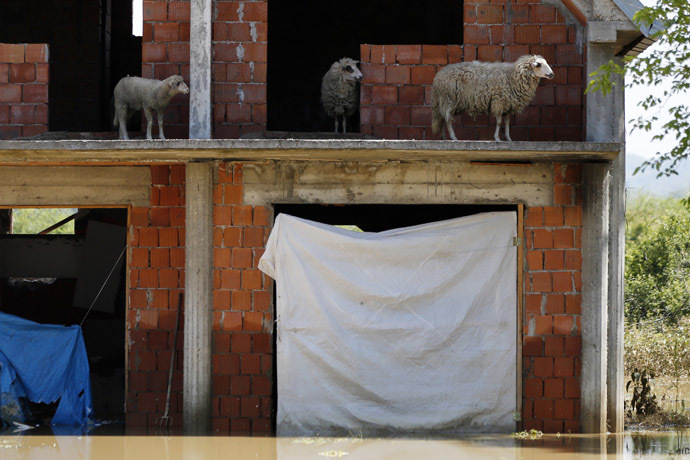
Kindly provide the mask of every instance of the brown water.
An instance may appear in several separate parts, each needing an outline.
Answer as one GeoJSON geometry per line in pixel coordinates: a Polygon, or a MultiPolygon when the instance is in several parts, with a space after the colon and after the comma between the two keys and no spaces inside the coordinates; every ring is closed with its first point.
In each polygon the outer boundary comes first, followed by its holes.
{"type": "Polygon", "coordinates": [[[537,440],[519,440],[506,436],[483,436],[450,440],[327,438],[260,438],[238,437],[124,436],[55,436],[18,434],[0,436],[0,459],[7,460],[224,460],[232,459],[295,460],[342,458],[349,460],[394,460],[477,459],[528,459],[535,460],[558,459],[597,459],[690,458],[690,432],[640,433],[604,436],[555,436],[547,435],[537,440]]]}

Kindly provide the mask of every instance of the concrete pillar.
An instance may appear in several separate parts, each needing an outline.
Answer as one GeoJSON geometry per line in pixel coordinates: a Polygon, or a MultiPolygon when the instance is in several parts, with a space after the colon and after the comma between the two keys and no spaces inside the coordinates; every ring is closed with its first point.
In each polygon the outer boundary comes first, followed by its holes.
{"type": "Polygon", "coordinates": [[[212,279],[213,253],[212,249],[213,167],[212,163],[188,163],[186,170],[186,188],[185,287],[183,386],[183,423],[185,435],[205,435],[211,433],[211,412],[212,390],[211,361],[212,341],[212,279]]]}
{"type": "Polygon", "coordinates": [[[190,9],[190,112],[189,135],[190,139],[212,139],[211,109],[211,78],[212,46],[211,40],[212,24],[212,0],[191,0],[190,9]]]}
{"type": "Polygon", "coordinates": [[[608,297],[609,219],[609,165],[605,163],[590,163],[583,166],[583,217],[582,250],[583,257],[582,278],[582,363],[580,384],[581,388],[581,427],[583,433],[600,433],[606,431],[607,401],[606,367],[607,359],[607,310],[608,297]]]}
{"type": "MultiPolygon", "coordinates": [[[[617,159],[612,162],[610,172],[609,200],[610,206],[609,219],[608,304],[607,356],[607,430],[613,432],[622,432],[624,428],[624,368],[623,364],[624,352],[624,287],[625,231],[625,131],[624,80],[617,76],[615,89],[611,94],[591,93],[587,95],[587,141],[596,142],[621,142],[621,149],[617,159]]],[[[612,59],[622,65],[622,59],[614,56],[615,49],[613,43],[589,43],[587,63],[587,74],[593,72],[601,65],[612,59]]]]}

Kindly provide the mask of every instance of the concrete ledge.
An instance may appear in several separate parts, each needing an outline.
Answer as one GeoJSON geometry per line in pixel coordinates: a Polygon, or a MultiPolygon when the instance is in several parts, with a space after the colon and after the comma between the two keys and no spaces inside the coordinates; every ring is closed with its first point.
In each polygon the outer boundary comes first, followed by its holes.
{"type": "Polygon", "coordinates": [[[0,141],[0,165],[19,164],[143,163],[150,162],[189,162],[223,160],[229,161],[294,160],[329,161],[405,161],[450,160],[500,162],[523,161],[562,161],[573,162],[610,161],[616,158],[620,150],[620,143],[562,142],[506,142],[484,141],[447,141],[331,139],[327,140],[295,139],[239,139],[235,140],[129,140],[0,141]]]}

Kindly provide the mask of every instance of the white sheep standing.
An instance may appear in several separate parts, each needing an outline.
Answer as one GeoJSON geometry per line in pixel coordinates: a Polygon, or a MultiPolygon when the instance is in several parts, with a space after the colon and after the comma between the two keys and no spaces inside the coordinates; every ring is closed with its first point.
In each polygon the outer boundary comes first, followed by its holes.
{"type": "Polygon", "coordinates": [[[357,68],[358,61],[345,57],[333,63],[322,79],[321,90],[321,102],[329,117],[335,117],[335,133],[339,132],[339,120],[342,119],[343,133],[347,131],[346,127],[347,119],[357,110],[359,103],[359,97],[357,85],[362,79],[362,72],[357,68]]]}
{"type": "Polygon", "coordinates": [[[175,75],[162,80],[150,79],[128,76],[121,79],[114,88],[114,96],[115,116],[113,122],[115,127],[119,126],[119,138],[125,140],[129,139],[126,127],[127,121],[136,110],[143,110],[147,120],[147,139],[152,139],[151,133],[153,121],[152,109],[156,111],[158,120],[159,132],[159,138],[164,140],[163,125],[164,111],[172,98],[178,94],[189,94],[189,89],[180,75],[175,75]]]}
{"type": "MultiPolygon", "coordinates": [[[[432,114],[432,130],[435,134],[442,130],[442,122],[444,122],[452,139],[457,140],[452,126],[454,114],[466,112],[473,116],[484,113],[493,115],[496,119],[495,141],[500,141],[499,131],[503,121],[506,140],[512,141],[509,134],[509,115],[521,112],[529,105],[535,94],[541,78],[553,79],[554,75],[551,68],[543,57],[538,55],[523,55],[514,63],[500,63],[475,61],[451,64],[438,71],[433,81],[431,96],[432,114]]],[[[441,133],[445,140],[445,132],[441,133]]]]}

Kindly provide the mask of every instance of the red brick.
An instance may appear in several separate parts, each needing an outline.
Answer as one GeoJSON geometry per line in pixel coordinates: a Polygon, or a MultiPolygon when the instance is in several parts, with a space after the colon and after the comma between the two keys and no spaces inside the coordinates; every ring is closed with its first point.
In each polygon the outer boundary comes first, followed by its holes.
{"type": "Polygon", "coordinates": [[[159,228],[159,245],[163,247],[177,247],[179,244],[179,233],[177,228],[159,228]]]}
{"type": "Polygon", "coordinates": [[[248,418],[258,418],[260,415],[260,399],[252,397],[245,397],[241,399],[241,405],[240,416],[248,418]]]}
{"type": "Polygon", "coordinates": [[[543,356],[543,339],[540,337],[525,336],[524,339],[523,352],[523,356],[543,356]]]}
{"type": "Polygon", "coordinates": [[[563,428],[564,424],[563,420],[545,419],[543,422],[543,427],[542,431],[545,433],[552,434],[559,433],[563,432],[563,428]]]}
{"type": "Polygon", "coordinates": [[[546,250],[548,251],[544,251],[544,270],[562,270],[564,267],[564,251],[546,250]]]}
{"type": "Polygon", "coordinates": [[[481,24],[504,24],[503,13],[503,5],[487,4],[481,4],[477,6],[477,22],[481,24]]]}
{"type": "Polygon", "coordinates": [[[251,334],[241,333],[236,333],[231,335],[231,352],[236,353],[243,354],[251,352],[251,343],[252,339],[251,334]]]}
{"type": "Polygon", "coordinates": [[[385,107],[384,112],[384,118],[385,124],[397,126],[402,125],[409,125],[411,117],[411,112],[409,107],[392,106],[390,107],[385,107]]]}
{"type": "Polygon", "coordinates": [[[501,62],[503,59],[503,50],[502,46],[494,45],[479,45],[477,49],[477,54],[478,60],[489,62],[501,62]]]}
{"type": "Polygon", "coordinates": [[[253,211],[251,206],[234,206],[232,209],[232,221],[233,225],[238,226],[248,226],[252,224],[252,211],[253,211]]]}
{"type": "Polygon", "coordinates": [[[232,248],[232,255],[231,266],[234,268],[252,268],[252,250],[248,248],[232,248]]]}
{"type": "Polygon", "coordinates": [[[180,41],[180,24],[176,22],[167,22],[165,23],[156,23],[153,28],[154,34],[154,42],[160,43],[163,42],[176,42],[180,41]]]}
{"type": "Polygon", "coordinates": [[[535,316],[535,335],[548,335],[552,334],[553,330],[553,316],[549,315],[542,316],[535,316]]]}
{"type": "Polygon", "coordinates": [[[579,205],[575,207],[565,207],[565,225],[571,227],[578,227],[582,226],[582,209],[579,205]]]}
{"type": "Polygon", "coordinates": [[[582,295],[578,294],[565,295],[565,312],[569,314],[581,314],[581,296],[582,295]]]}
{"type": "Polygon", "coordinates": [[[396,56],[398,64],[420,64],[422,57],[422,45],[398,45],[396,51],[396,56]]]}
{"type": "Polygon", "coordinates": [[[572,316],[554,316],[554,328],[553,333],[557,335],[570,335],[572,331],[572,316]]]}
{"type": "Polygon", "coordinates": [[[253,303],[253,311],[268,311],[272,304],[272,297],[269,291],[254,291],[253,296],[254,296],[253,303]]]}
{"type": "Polygon", "coordinates": [[[151,267],[170,267],[170,253],[169,249],[159,248],[151,248],[151,267]]]}
{"type": "Polygon", "coordinates": [[[131,251],[130,265],[133,267],[149,267],[149,256],[147,248],[132,248],[131,251]]]}
{"type": "Polygon", "coordinates": [[[544,356],[564,356],[564,346],[565,342],[564,337],[554,336],[546,336],[544,340],[544,356]]]}
{"type": "Polygon", "coordinates": [[[259,312],[244,312],[244,319],[243,330],[251,332],[263,332],[263,313],[259,312]]]}
{"type": "Polygon", "coordinates": [[[540,27],[536,25],[517,25],[513,27],[514,33],[514,44],[541,44],[540,27]]]}
{"type": "Polygon", "coordinates": [[[572,419],[575,417],[574,408],[574,401],[571,399],[559,399],[555,401],[554,417],[560,419],[572,419]]]}
{"type": "Polygon", "coordinates": [[[447,46],[443,45],[423,45],[422,50],[422,63],[428,65],[444,65],[448,64],[448,50],[447,46]]]}
{"type": "Polygon", "coordinates": [[[424,88],[420,86],[404,86],[399,89],[399,103],[402,105],[424,105],[424,88]]]}
{"type": "MultiPolygon", "coordinates": [[[[468,44],[478,45],[481,44],[490,44],[490,31],[489,27],[484,26],[472,25],[465,25],[464,29],[464,33],[465,43],[468,44]]],[[[467,45],[465,48],[467,49],[467,45]]]]}
{"type": "Polygon", "coordinates": [[[582,266],[582,258],[580,250],[575,250],[571,251],[565,251],[565,268],[569,270],[581,270],[582,266]]]}
{"type": "Polygon", "coordinates": [[[22,99],[24,103],[48,103],[48,86],[41,84],[31,84],[23,86],[23,95],[22,99]]]}
{"type": "Polygon", "coordinates": [[[543,251],[527,251],[526,256],[527,265],[529,270],[533,271],[538,270],[544,270],[543,251]]]}
{"type": "Polygon", "coordinates": [[[564,296],[561,294],[548,294],[546,297],[546,305],[545,310],[547,314],[560,314],[564,313],[564,296]]]}
{"type": "Polygon", "coordinates": [[[574,248],[574,234],[573,229],[569,228],[558,228],[553,230],[554,243],[553,248],[574,248]]]}
{"type": "Polygon", "coordinates": [[[142,43],[142,62],[158,63],[167,62],[167,50],[166,45],[162,44],[150,43],[142,43]]]}
{"type": "Polygon", "coordinates": [[[35,105],[18,105],[16,106],[10,106],[10,124],[31,124],[35,123],[35,105]]]}
{"type": "Polygon", "coordinates": [[[571,357],[575,357],[580,356],[581,352],[581,336],[569,336],[565,338],[565,356],[571,357]]]}
{"type": "Polygon", "coordinates": [[[554,401],[545,399],[538,399],[534,401],[534,414],[536,418],[546,419],[553,418],[553,405],[554,401]]]}
{"type": "Polygon", "coordinates": [[[552,292],[552,282],[551,273],[547,272],[536,272],[531,274],[532,286],[532,292],[552,292]]]}
{"type": "Polygon", "coordinates": [[[263,279],[261,271],[257,270],[242,270],[242,289],[249,290],[258,290],[262,289],[263,279]]]}
{"type": "Polygon", "coordinates": [[[573,280],[571,272],[554,272],[552,276],[553,282],[553,292],[569,292],[573,291],[573,280]]]}
{"type": "Polygon", "coordinates": [[[526,379],[525,383],[524,392],[524,396],[528,398],[541,398],[543,395],[543,379],[531,378],[530,379],[526,379]]]}
{"type": "Polygon", "coordinates": [[[223,289],[240,289],[241,285],[241,274],[240,270],[221,270],[220,281],[220,287],[223,289]]]}
{"type": "Polygon", "coordinates": [[[252,377],[251,390],[251,395],[262,396],[271,396],[272,392],[272,380],[263,376],[258,375],[252,377]]]}
{"type": "Polygon", "coordinates": [[[537,249],[543,248],[544,249],[549,249],[554,247],[553,238],[553,232],[549,230],[541,229],[534,229],[533,232],[533,238],[534,248],[537,249]]]}
{"type": "Polygon", "coordinates": [[[395,62],[396,57],[395,46],[393,45],[371,45],[371,62],[377,64],[391,64],[395,62]]]}
{"type": "Polygon", "coordinates": [[[224,311],[222,319],[222,329],[225,331],[242,331],[243,319],[242,312],[228,311],[224,311]]]}
{"type": "Polygon", "coordinates": [[[0,62],[7,63],[21,63],[25,62],[25,46],[20,44],[6,44],[2,43],[0,46],[0,62]]]}
{"type": "Polygon", "coordinates": [[[530,21],[533,23],[554,23],[556,20],[556,10],[553,6],[547,5],[532,4],[530,7],[530,21]]]}
{"type": "Polygon", "coordinates": [[[564,392],[564,380],[559,378],[558,379],[554,378],[555,379],[544,379],[544,397],[556,399],[557,398],[563,398],[564,392]]]}
{"type": "Polygon", "coordinates": [[[538,227],[543,226],[544,218],[543,216],[544,212],[544,208],[540,207],[531,207],[527,209],[527,214],[525,220],[525,227],[538,227]]]}
{"type": "Polygon", "coordinates": [[[231,292],[231,309],[237,311],[248,311],[252,309],[252,300],[251,291],[243,290],[245,291],[240,291],[236,290],[231,292]]]}
{"type": "Polygon", "coordinates": [[[554,376],[559,377],[572,377],[574,374],[574,359],[570,357],[563,357],[561,358],[555,358],[554,369],[554,376]]]}
{"type": "Polygon", "coordinates": [[[232,207],[226,206],[214,206],[213,213],[213,222],[215,226],[228,226],[232,225],[232,207]]]}
{"type": "Polygon", "coordinates": [[[267,43],[244,43],[245,52],[243,61],[248,62],[267,62],[267,43]]]}
{"type": "Polygon", "coordinates": [[[559,227],[563,225],[563,220],[564,212],[562,207],[544,207],[544,225],[548,227],[559,227]]]}
{"type": "Polygon", "coordinates": [[[541,314],[541,309],[542,295],[538,294],[526,294],[525,297],[525,307],[526,313],[531,314],[537,314],[537,315],[541,314]]]}
{"type": "Polygon", "coordinates": [[[258,355],[249,354],[245,354],[240,357],[241,373],[245,375],[257,375],[261,373],[261,357],[258,355]]]}
{"type": "Polygon", "coordinates": [[[238,227],[229,227],[224,229],[223,234],[222,242],[225,247],[238,247],[242,245],[243,229],[238,227]]]}
{"type": "Polygon", "coordinates": [[[252,352],[255,353],[266,354],[272,352],[272,336],[269,334],[252,334],[252,352]]]}
{"type": "Polygon", "coordinates": [[[221,268],[226,268],[231,266],[231,262],[232,250],[229,248],[214,248],[213,252],[214,254],[214,267],[221,268]]]}
{"type": "Polygon", "coordinates": [[[433,66],[414,66],[411,70],[411,85],[431,85],[435,76],[436,72],[436,68],[433,66]]]}
{"type": "Polygon", "coordinates": [[[391,86],[374,86],[372,90],[372,103],[382,105],[390,105],[397,104],[398,98],[398,94],[397,87],[391,86]]]}
{"type": "Polygon", "coordinates": [[[565,398],[580,398],[580,390],[579,379],[575,378],[564,378],[565,386],[565,398]]]}
{"type": "Polygon", "coordinates": [[[180,193],[181,191],[181,187],[159,187],[160,197],[160,206],[180,206],[184,204],[184,201],[180,193]]]}
{"type": "Polygon", "coordinates": [[[158,274],[158,270],[154,269],[143,269],[139,271],[139,287],[146,288],[159,288],[158,274]]]}
{"type": "Polygon", "coordinates": [[[185,265],[185,252],[184,248],[170,248],[170,266],[172,267],[183,268],[185,265]]]}

